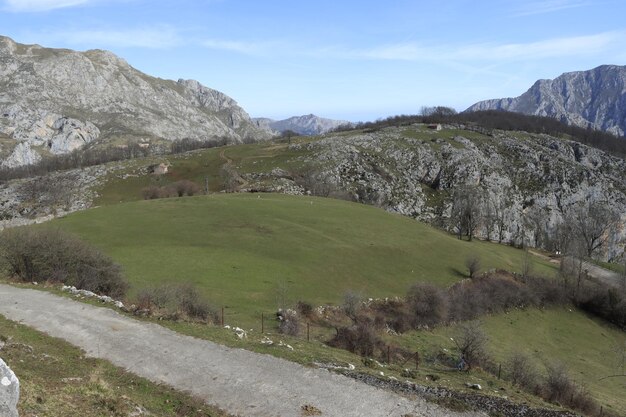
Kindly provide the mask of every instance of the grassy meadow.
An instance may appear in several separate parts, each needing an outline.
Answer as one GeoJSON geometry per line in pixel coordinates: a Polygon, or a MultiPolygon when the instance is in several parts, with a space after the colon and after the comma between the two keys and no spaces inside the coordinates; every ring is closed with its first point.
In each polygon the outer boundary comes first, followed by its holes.
{"type": "MultiPolygon", "coordinates": [[[[218,306],[224,306],[232,321],[246,325],[256,321],[261,312],[272,312],[281,307],[289,307],[301,300],[315,305],[340,303],[346,291],[356,291],[367,297],[401,296],[415,282],[431,282],[441,286],[448,286],[466,277],[465,261],[470,256],[480,257],[484,269],[499,268],[515,271],[521,269],[523,252],[511,247],[478,241],[467,242],[414,220],[365,205],[329,199],[268,194],[215,194],[206,196],[153,200],[107,206],[76,213],[49,223],[44,227],[57,227],[76,234],[100,248],[121,264],[134,290],[163,283],[182,282],[194,283],[218,306]]],[[[547,274],[554,274],[554,266],[536,258],[535,270],[547,274]]]]}

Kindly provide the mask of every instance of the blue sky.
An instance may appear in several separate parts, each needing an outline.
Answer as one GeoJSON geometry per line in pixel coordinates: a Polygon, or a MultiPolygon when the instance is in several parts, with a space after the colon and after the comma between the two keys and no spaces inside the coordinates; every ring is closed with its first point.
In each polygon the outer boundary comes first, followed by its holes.
{"type": "Polygon", "coordinates": [[[311,113],[327,117],[357,121],[370,120],[395,114],[415,114],[422,106],[447,105],[461,111],[478,100],[520,95],[539,78],[553,78],[564,72],[589,69],[602,64],[626,65],[626,2],[622,0],[469,1],[461,0],[313,1],[275,0],[0,0],[0,33],[19,42],[83,50],[96,48],[112,50],[138,69],[161,78],[191,78],[231,96],[253,116],[280,118],[311,113]]]}

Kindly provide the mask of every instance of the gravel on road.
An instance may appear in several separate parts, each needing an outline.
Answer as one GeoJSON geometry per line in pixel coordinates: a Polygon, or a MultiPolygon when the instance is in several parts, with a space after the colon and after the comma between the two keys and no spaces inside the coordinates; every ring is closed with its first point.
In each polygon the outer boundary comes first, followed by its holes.
{"type": "Polygon", "coordinates": [[[307,367],[268,355],[228,347],[176,333],[161,326],[132,319],[107,308],[89,305],[41,291],[0,285],[0,313],[8,319],[22,323],[55,337],[61,338],[85,350],[87,355],[107,360],[138,375],[192,394],[232,414],[244,416],[301,416],[309,410],[320,410],[323,416],[422,416],[426,417],[461,416],[486,416],[481,413],[459,413],[451,411],[419,398],[412,399],[362,383],[350,378],[321,369],[307,367]]]}

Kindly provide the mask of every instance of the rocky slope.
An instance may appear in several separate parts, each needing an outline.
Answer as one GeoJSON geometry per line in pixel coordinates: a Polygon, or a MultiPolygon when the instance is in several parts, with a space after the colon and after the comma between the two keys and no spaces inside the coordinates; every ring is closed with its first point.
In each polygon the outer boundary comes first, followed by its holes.
{"type": "Polygon", "coordinates": [[[609,132],[621,136],[625,135],[626,129],[626,66],[604,65],[588,71],[583,71],[566,73],[553,80],[539,80],[526,92],[518,97],[482,101],[469,107],[466,111],[493,110],[504,110],[532,115],[552,117],[567,123],[585,128],[589,127],[609,132]]]}
{"type": "Polygon", "coordinates": [[[267,118],[254,118],[253,120],[258,127],[277,132],[283,132],[289,130],[302,135],[317,135],[324,134],[340,126],[352,124],[347,121],[328,119],[309,114],[310,115],[296,116],[282,120],[275,120],[267,118]]]}
{"type": "Polygon", "coordinates": [[[520,245],[525,244],[555,248],[559,228],[568,212],[579,205],[595,201],[605,203],[615,212],[621,214],[621,226],[609,236],[609,243],[599,255],[607,260],[619,257],[623,251],[624,223],[626,219],[626,162],[596,149],[571,141],[540,134],[498,131],[487,134],[445,126],[441,132],[429,131],[425,126],[416,125],[409,127],[392,127],[377,131],[360,131],[331,135],[314,142],[289,145],[289,151],[298,155],[293,163],[315,167],[313,179],[303,180],[300,174],[275,167],[271,172],[246,174],[250,189],[293,193],[328,193],[377,206],[452,230],[451,217],[454,192],[465,187],[473,187],[479,191],[483,214],[477,232],[478,237],[520,245]]]}
{"type": "Polygon", "coordinates": [[[254,125],[245,111],[231,98],[215,90],[210,89],[193,80],[170,81],[151,77],[135,69],[122,59],[107,51],[93,50],[82,52],[19,44],[6,37],[0,37],[0,164],[5,168],[35,163],[47,155],[67,153],[89,144],[102,143],[119,146],[132,142],[138,142],[146,146],[159,142],[186,139],[209,140],[226,137],[233,143],[268,138],[270,134],[254,125]]]}

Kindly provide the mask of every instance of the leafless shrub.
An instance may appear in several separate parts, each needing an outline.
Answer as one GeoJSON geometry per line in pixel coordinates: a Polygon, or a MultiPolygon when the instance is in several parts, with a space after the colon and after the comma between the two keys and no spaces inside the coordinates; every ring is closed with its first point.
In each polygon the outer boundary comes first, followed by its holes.
{"type": "Polygon", "coordinates": [[[154,314],[172,319],[177,319],[183,316],[193,320],[217,322],[217,313],[208,300],[202,296],[199,290],[194,286],[190,284],[181,284],[177,285],[163,285],[158,287],[141,289],[137,294],[135,303],[143,310],[150,310],[154,314]]]}
{"type": "Polygon", "coordinates": [[[344,294],[344,300],[342,306],[342,308],[345,314],[352,319],[355,320],[362,303],[362,296],[359,292],[349,291],[344,294]]]}
{"type": "Polygon", "coordinates": [[[298,301],[297,306],[297,310],[300,314],[301,316],[306,317],[312,317],[314,312],[313,307],[310,303],[302,301],[298,301]]]}
{"type": "Polygon", "coordinates": [[[57,230],[49,229],[18,228],[5,230],[0,237],[0,262],[8,274],[25,282],[46,280],[54,282],[61,282],[79,288],[114,297],[122,297],[126,292],[128,285],[122,275],[120,267],[107,256],[98,250],[74,236],[57,230]]]}
{"type": "Polygon", "coordinates": [[[201,192],[201,187],[194,182],[187,180],[181,180],[165,186],[160,187],[153,185],[143,188],[141,191],[143,198],[147,200],[149,199],[168,198],[175,197],[192,196],[201,192]]]}
{"type": "Polygon", "coordinates": [[[182,180],[174,183],[170,186],[174,191],[178,197],[182,197],[186,195],[188,196],[192,196],[199,193],[201,191],[201,187],[197,184],[189,180],[182,180]]]}
{"type": "Polygon", "coordinates": [[[468,272],[468,275],[470,279],[474,279],[478,274],[481,268],[481,264],[479,256],[473,255],[466,259],[466,263],[465,264],[467,268],[468,272]]]}
{"type": "Polygon", "coordinates": [[[540,377],[532,362],[531,358],[520,352],[514,352],[505,365],[508,371],[508,375],[511,382],[535,394],[540,384],[540,377]]]}
{"type": "Polygon", "coordinates": [[[347,350],[351,352],[370,357],[375,355],[376,351],[380,351],[384,350],[384,344],[377,333],[372,320],[366,317],[358,317],[354,325],[347,327],[338,328],[335,337],[329,341],[329,345],[347,350]]]}
{"type": "Polygon", "coordinates": [[[459,330],[457,336],[453,339],[462,358],[468,366],[468,370],[476,366],[479,366],[487,362],[488,356],[486,348],[488,339],[479,322],[468,322],[459,326],[459,330]]]}
{"type": "Polygon", "coordinates": [[[431,327],[441,323],[447,320],[448,312],[448,297],[444,290],[429,284],[421,283],[417,283],[410,288],[407,295],[407,299],[408,309],[413,313],[414,327],[426,326],[431,327]]]}
{"type": "Polygon", "coordinates": [[[141,193],[145,201],[146,200],[162,198],[161,189],[161,187],[160,187],[152,185],[147,187],[146,187],[141,190],[141,193]]]}
{"type": "Polygon", "coordinates": [[[201,295],[197,288],[190,284],[184,284],[179,286],[176,294],[179,308],[186,315],[191,318],[205,320],[211,318],[215,323],[217,316],[216,311],[212,308],[210,303],[204,298],[201,295]]]}

